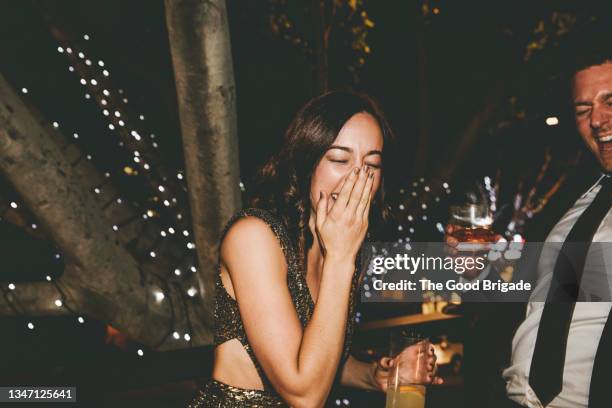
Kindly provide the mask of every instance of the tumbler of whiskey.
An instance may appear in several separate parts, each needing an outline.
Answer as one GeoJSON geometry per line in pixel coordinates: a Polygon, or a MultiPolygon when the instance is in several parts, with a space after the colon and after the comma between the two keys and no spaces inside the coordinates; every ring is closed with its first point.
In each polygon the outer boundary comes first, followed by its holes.
{"type": "Polygon", "coordinates": [[[450,235],[455,238],[459,243],[456,250],[463,251],[474,251],[485,250],[489,248],[491,243],[495,242],[496,236],[492,228],[493,219],[487,205],[483,204],[473,204],[469,203],[450,207],[450,218],[449,223],[452,227],[452,231],[450,235]]]}

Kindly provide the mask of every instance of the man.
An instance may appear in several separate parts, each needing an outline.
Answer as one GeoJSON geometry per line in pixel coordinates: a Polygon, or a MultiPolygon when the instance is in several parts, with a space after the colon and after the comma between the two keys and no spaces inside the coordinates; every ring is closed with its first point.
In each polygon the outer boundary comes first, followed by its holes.
{"type": "Polygon", "coordinates": [[[612,406],[605,394],[605,369],[612,370],[612,317],[609,317],[612,303],[583,301],[597,299],[610,300],[606,275],[612,274],[612,181],[612,65],[609,38],[599,38],[601,46],[596,46],[592,43],[583,43],[583,50],[596,51],[588,58],[584,59],[578,55],[571,55],[582,63],[575,68],[571,77],[571,87],[576,125],[582,139],[599,164],[601,173],[591,186],[560,219],[548,235],[538,267],[538,278],[535,293],[545,294],[528,305],[525,319],[515,333],[510,366],[503,373],[512,406],[557,408],[598,407],[612,406]],[[585,290],[586,271],[593,266],[594,249],[599,249],[597,264],[600,268],[599,285],[585,290]],[[546,251],[553,251],[557,242],[555,257],[545,255],[546,251]],[[596,297],[592,294],[599,288],[602,292],[596,297]]]}

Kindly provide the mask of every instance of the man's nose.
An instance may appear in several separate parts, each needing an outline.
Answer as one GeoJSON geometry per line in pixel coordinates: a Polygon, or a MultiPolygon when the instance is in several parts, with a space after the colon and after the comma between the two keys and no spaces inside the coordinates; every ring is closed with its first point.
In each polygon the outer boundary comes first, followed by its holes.
{"type": "Polygon", "coordinates": [[[591,116],[590,124],[591,128],[595,129],[599,129],[610,121],[610,113],[606,111],[606,109],[602,106],[597,106],[593,108],[591,116]]]}

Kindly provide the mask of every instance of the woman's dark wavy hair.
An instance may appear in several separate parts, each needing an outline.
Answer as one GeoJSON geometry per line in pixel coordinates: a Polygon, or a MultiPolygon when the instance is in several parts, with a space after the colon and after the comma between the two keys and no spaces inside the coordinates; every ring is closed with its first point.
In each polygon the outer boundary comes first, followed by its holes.
{"type": "MultiPolygon", "coordinates": [[[[301,264],[305,266],[305,254],[312,244],[313,238],[308,225],[311,210],[310,193],[311,178],[317,165],[336,138],[344,124],[355,114],[364,112],[369,114],[377,120],[383,134],[383,167],[388,167],[386,165],[390,144],[394,139],[391,129],[382,112],[375,101],[366,95],[340,91],[333,91],[314,98],[300,109],[286,131],[282,148],[259,171],[254,187],[254,197],[251,201],[251,206],[267,209],[282,219],[297,250],[301,264]]],[[[389,219],[389,209],[385,201],[385,178],[381,168],[381,182],[379,190],[373,200],[369,219],[370,230],[389,219]]]]}

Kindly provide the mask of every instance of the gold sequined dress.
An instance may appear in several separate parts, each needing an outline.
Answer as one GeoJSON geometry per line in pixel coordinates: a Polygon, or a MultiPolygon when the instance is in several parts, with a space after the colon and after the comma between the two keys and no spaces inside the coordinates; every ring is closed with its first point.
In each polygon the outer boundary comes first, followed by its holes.
{"type": "MultiPolygon", "coordinates": [[[[248,342],[239,311],[237,302],[228,294],[223,285],[220,276],[220,264],[217,265],[216,288],[215,321],[214,343],[218,345],[235,338],[240,341],[251,358],[262,380],[264,386],[264,390],[245,389],[227,385],[211,378],[190,404],[188,408],[217,408],[288,407],[271,385],[248,342]]],[[[257,208],[248,208],[240,211],[233,216],[225,227],[222,238],[233,223],[243,216],[255,216],[266,222],[279,240],[288,266],[287,284],[296,310],[303,327],[312,317],[314,306],[306,281],[305,274],[300,270],[297,252],[292,244],[283,222],[269,211],[257,208]]],[[[356,267],[349,303],[349,310],[342,363],[348,356],[352,337],[354,329],[355,295],[359,275],[356,267]]]]}

